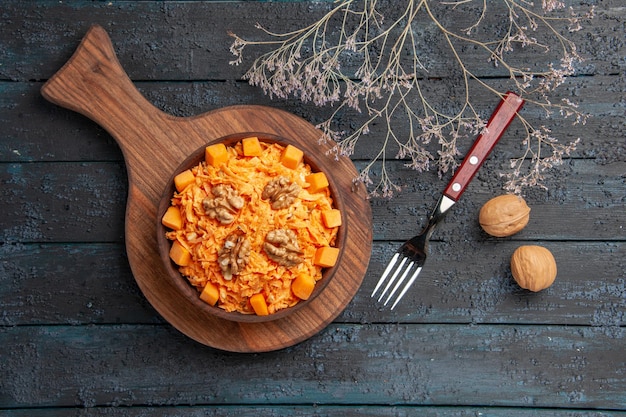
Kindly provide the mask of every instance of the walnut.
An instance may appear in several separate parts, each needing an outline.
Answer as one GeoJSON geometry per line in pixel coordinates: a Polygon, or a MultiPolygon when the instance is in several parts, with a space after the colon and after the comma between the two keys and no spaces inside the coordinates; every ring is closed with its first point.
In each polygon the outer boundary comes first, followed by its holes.
{"type": "Polygon", "coordinates": [[[510,194],[505,194],[493,198],[486,202],[479,211],[479,223],[485,232],[496,237],[507,237],[519,232],[528,224],[531,210],[522,197],[510,194]]]}
{"type": "Polygon", "coordinates": [[[233,222],[235,218],[235,214],[244,206],[244,200],[239,195],[235,189],[228,185],[221,184],[213,187],[211,191],[214,198],[206,197],[202,202],[203,208],[208,216],[213,219],[217,219],[221,224],[229,224],[233,222]]]}
{"type": "Polygon", "coordinates": [[[218,263],[226,280],[231,280],[234,275],[238,275],[245,267],[249,263],[249,258],[251,245],[249,240],[245,237],[245,233],[239,228],[228,235],[225,240],[223,247],[218,252],[218,263]]]}
{"type": "Polygon", "coordinates": [[[520,287],[535,292],[540,291],[552,285],[557,275],[557,266],[553,255],[547,248],[535,245],[524,245],[517,248],[513,254],[510,262],[512,275],[520,287]]]}
{"type": "Polygon", "coordinates": [[[261,197],[265,200],[269,199],[272,208],[276,210],[286,208],[293,203],[301,191],[301,187],[294,182],[292,182],[287,178],[282,176],[269,182],[264,188],[261,197]]]}
{"type": "Polygon", "coordinates": [[[304,261],[302,257],[303,252],[299,248],[296,235],[292,230],[282,229],[277,229],[267,233],[264,245],[264,249],[270,259],[284,266],[289,267],[295,266],[304,261]]]}

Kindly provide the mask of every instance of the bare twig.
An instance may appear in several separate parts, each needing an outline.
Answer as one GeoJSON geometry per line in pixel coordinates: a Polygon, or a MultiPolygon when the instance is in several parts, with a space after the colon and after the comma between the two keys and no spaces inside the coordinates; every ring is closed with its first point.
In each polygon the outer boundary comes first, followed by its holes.
{"type": "MultiPolygon", "coordinates": [[[[255,41],[242,38],[232,33],[231,51],[235,57],[231,64],[242,64],[244,48],[251,46],[269,46],[271,50],[255,59],[244,76],[251,84],[262,88],[270,97],[285,98],[292,96],[319,106],[334,105],[330,118],[318,125],[323,135],[321,139],[336,141],[333,151],[336,157],[352,155],[361,137],[369,133],[370,126],[378,119],[383,119],[386,130],[376,156],[361,171],[355,182],[366,184],[372,196],[390,197],[401,189],[388,174],[385,163],[391,148],[398,149],[394,157],[406,160],[406,165],[418,171],[429,170],[433,161],[441,175],[455,168],[459,157],[458,142],[468,134],[479,133],[486,123],[472,104],[470,89],[477,86],[498,97],[505,93],[477,75],[478,68],[469,67],[460,51],[468,46],[484,53],[488,61],[508,75],[508,90],[514,90],[523,96],[528,104],[538,106],[549,116],[556,115],[572,119],[574,123],[584,123],[587,117],[571,101],[551,102],[550,95],[575,69],[575,64],[581,60],[574,43],[560,32],[565,24],[571,31],[580,30],[582,20],[593,15],[576,16],[559,0],[544,0],[539,7],[526,0],[501,0],[497,3],[484,0],[408,0],[397,3],[403,8],[387,23],[376,0],[337,0],[325,15],[307,27],[286,33],[276,33],[257,25],[268,39],[255,41]],[[462,102],[458,109],[452,111],[439,109],[424,94],[425,83],[429,82],[428,63],[420,53],[417,22],[424,18],[433,24],[448,47],[460,83],[462,102]],[[512,63],[511,56],[519,47],[553,55],[557,64],[552,63],[541,69],[531,69],[512,63]],[[462,30],[450,27],[439,17],[442,11],[464,13],[463,7],[478,6],[478,19],[462,30]],[[503,30],[487,41],[476,35],[495,3],[506,24],[503,30]],[[334,130],[336,116],[347,108],[363,113],[363,124],[347,132],[334,130]],[[353,74],[345,73],[342,65],[347,59],[358,64],[353,74]],[[383,161],[375,183],[371,174],[375,161],[383,161]],[[398,120],[407,124],[408,134],[399,135],[398,120]],[[426,148],[431,142],[440,145],[436,156],[426,148]],[[542,40],[533,36],[542,33],[542,40]]],[[[546,126],[535,127],[520,117],[526,132],[523,142],[523,155],[511,161],[510,170],[502,174],[507,190],[518,193],[525,187],[542,186],[546,171],[560,164],[576,147],[578,140],[561,145],[546,126]]]]}

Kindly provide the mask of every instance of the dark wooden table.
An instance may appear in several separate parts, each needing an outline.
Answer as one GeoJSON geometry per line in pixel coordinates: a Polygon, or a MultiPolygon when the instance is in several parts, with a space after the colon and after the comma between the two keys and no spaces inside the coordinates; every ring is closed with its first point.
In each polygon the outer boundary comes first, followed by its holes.
{"type": "MultiPolygon", "coordinates": [[[[389,161],[389,171],[406,189],[393,200],[371,200],[374,241],[370,264],[361,289],[339,317],[320,333],[299,344],[274,352],[243,354],[219,351],[188,339],[160,317],[137,287],[125,255],[124,216],[128,187],[122,151],[108,133],[83,116],[51,104],[40,95],[40,86],[66,62],[91,24],[101,24],[110,35],[121,63],[145,97],[165,112],[184,117],[235,104],[265,104],[292,112],[314,123],[322,121],[326,111],[291,100],[270,101],[260,90],[240,80],[244,67],[230,67],[228,30],[253,34],[253,23],[283,19],[286,29],[302,26],[330,7],[330,3],[286,2],[34,1],[3,0],[0,6],[0,169],[2,216],[0,222],[0,416],[100,415],[105,416],[413,415],[434,416],[609,416],[626,415],[626,45],[626,11],[621,0],[596,0],[596,18],[573,37],[586,61],[557,93],[574,99],[593,117],[582,127],[557,119],[550,121],[553,131],[564,140],[583,139],[575,153],[548,179],[548,191],[536,189],[525,192],[533,213],[528,228],[512,238],[495,239],[483,234],[477,223],[478,210],[485,201],[501,192],[501,179],[493,173],[519,151],[515,137],[522,132],[515,124],[434,238],[427,268],[403,303],[394,312],[377,307],[368,296],[395,248],[419,229],[446,182],[433,172],[417,174],[398,161],[389,161]],[[554,253],[559,269],[555,285],[539,294],[521,290],[512,280],[508,260],[515,247],[528,243],[544,245],[554,253]]],[[[352,158],[358,167],[368,161],[374,149],[364,145],[352,158]]],[[[541,112],[527,110],[530,121],[541,121],[541,112]]],[[[485,102],[481,111],[487,114],[495,103],[485,102]]]]}

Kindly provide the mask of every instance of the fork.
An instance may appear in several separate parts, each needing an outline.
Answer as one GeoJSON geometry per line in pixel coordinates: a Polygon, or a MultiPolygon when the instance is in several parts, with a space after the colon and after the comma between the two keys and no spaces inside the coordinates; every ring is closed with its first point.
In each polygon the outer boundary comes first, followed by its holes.
{"type": "Polygon", "coordinates": [[[524,104],[524,100],[513,92],[507,92],[502,99],[492,114],[486,126],[477,138],[458,169],[449,183],[429,217],[427,225],[420,234],[405,242],[393,256],[373,290],[371,297],[375,296],[378,290],[382,288],[377,301],[381,302],[385,296],[384,305],[387,305],[409,276],[408,280],[391,306],[392,311],[412,285],[420,273],[427,257],[429,239],[450,208],[457,202],[476,173],[510,124],[517,113],[524,104]],[[385,280],[390,276],[389,281],[385,280]]]}

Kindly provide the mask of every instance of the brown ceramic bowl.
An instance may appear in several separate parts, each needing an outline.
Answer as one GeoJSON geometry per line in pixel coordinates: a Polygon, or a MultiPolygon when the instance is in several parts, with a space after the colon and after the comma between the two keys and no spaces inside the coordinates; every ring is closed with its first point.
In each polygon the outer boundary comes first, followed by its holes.
{"type": "MultiPolygon", "coordinates": [[[[300,309],[313,301],[324,289],[333,277],[337,268],[341,261],[342,250],[335,266],[323,270],[321,279],[317,282],[312,294],[307,300],[302,300],[290,308],[285,308],[267,316],[259,316],[255,314],[245,314],[238,312],[228,312],[216,306],[212,306],[199,299],[199,293],[178,270],[178,266],[172,262],[169,256],[169,252],[172,242],[164,236],[169,229],[162,225],[161,219],[169,206],[175,190],[174,177],[178,174],[197,165],[204,160],[206,146],[221,142],[228,146],[232,146],[246,137],[255,136],[262,142],[273,143],[278,143],[284,146],[291,143],[298,148],[297,142],[270,134],[254,132],[246,132],[223,137],[202,146],[186,159],[172,174],[169,179],[157,209],[157,222],[156,229],[159,254],[167,272],[167,279],[171,281],[177,290],[183,293],[190,304],[195,309],[206,312],[221,319],[238,322],[259,323],[280,319],[300,309]]],[[[310,166],[313,172],[321,171],[325,172],[329,182],[329,186],[334,207],[340,210],[342,214],[342,224],[339,228],[335,246],[342,249],[345,238],[346,224],[348,220],[344,214],[342,198],[330,172],[330,160],[327,155],[307,155],[305,151],[304,162],[310,166]]]]}

